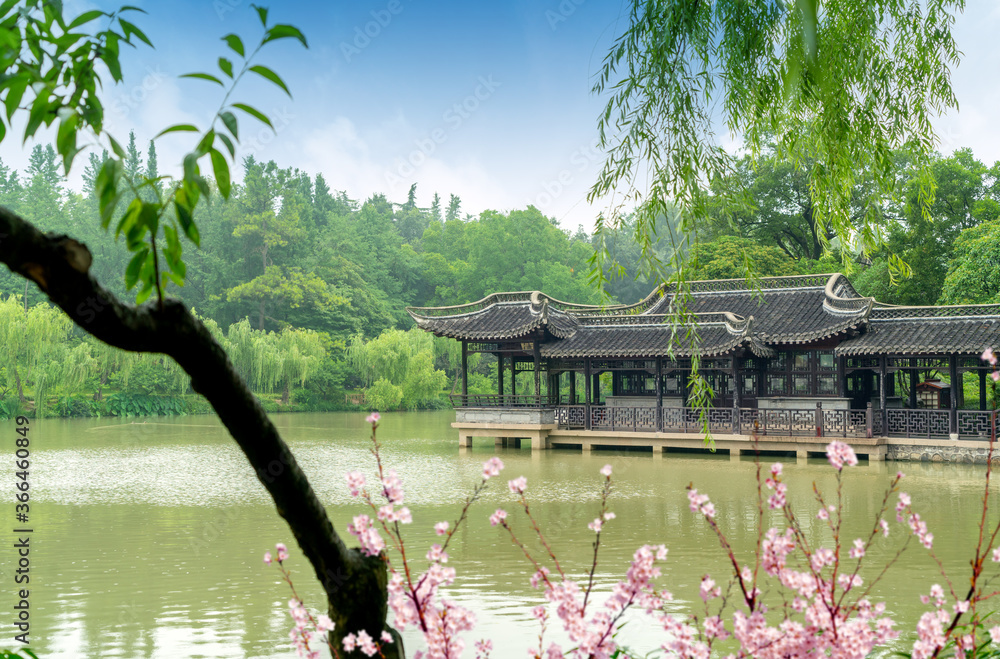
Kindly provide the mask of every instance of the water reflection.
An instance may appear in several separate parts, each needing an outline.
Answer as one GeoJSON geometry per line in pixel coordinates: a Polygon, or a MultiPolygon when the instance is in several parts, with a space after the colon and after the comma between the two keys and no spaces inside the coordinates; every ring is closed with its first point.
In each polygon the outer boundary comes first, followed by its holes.
{"type": "MultiPolygon", "coordinates": [[[[212,417],[187,417],[134,423],[102,420],[44,420],[34,424],[32,634],[42,657],[294,657],[287,640],[287,592],[276,571],[261,565],[263,552],[290,535],[237,447],[212,417]]],[[[552,538],[567,571],[581,576],[589,567],[593,535],[586,527],[599,504],[600,466],[613,464],[616,484],[610,503],[618,518],[608,525],[596,580],[605,591],[623,574],[634,549],[644,543],[665,543],[670,550],[663,581],[677,596],[673,606],[683,612],[697,600],[698,582],[707,571],[724,581],[728,566],[710,530],[688,511],[684,488],[689,482],[713,497],[721,523],[740,552],[752,548],[757,511],[753,461],[711,455],[619,453],[537,452],[503,448],[506,479],[525,474],[537,517],[552,538]]],[[[515,508],[503,485],[488,491],[450,552],[460,580],[448,595],[476,611],[480,622],[475,637],[493,637],[497,656],[520,656],[538,634],[527,610],[543,598],[528,585],[527,566],[501,530],[489,526],[487,516],[497,507],[515,508]]],[[[421,551],[435,540],[432,524],[455,516],[486,458],[497,451],[487,443],[460,452],[454,440],[450,412],[386,415],[380,433],[387,462],[401,473],[415,520],[407,539],[421,551]]],[[[904,486],[936,535],[936,549],[959,580],[976,537],[983,468],[965,465],[863,464],[845,475],[846,537],[865,535],[897,466],[908,473],[904,486]]],[[[367,428],[361,414],[280,415],[275,419],[341,531],[359,510],[344,486],[343,471],[359,468],[371,473],[367,428]]],[[[922,609],[918,597],[937,579],[934,563],[915,545],[872,596],[886,601],[905,631],[912,628],[922,609]]],[[[790,500],[803,507],[803,524],[817,541],[824,529],[812,516],[812,481],[832,492],[836,478],[823,461],[797,462],[785,460],[790,500]]],[[[295,554],[290,564],[307,601],[318,604],[322,597],[305,561],[295,554]]],[[[628,626],[625,638],[640,649],[651,649],[655,631],[639,622],[628,626]]],[[[893,522],[893,536],[872,550],[873,565],[887,560],[905,530],[893,522]]],[[[513,514],[516,531],[527,540],[528,528],[513,514]]],[[[416,640],[408,633],[411,655],[416,640]]]]}

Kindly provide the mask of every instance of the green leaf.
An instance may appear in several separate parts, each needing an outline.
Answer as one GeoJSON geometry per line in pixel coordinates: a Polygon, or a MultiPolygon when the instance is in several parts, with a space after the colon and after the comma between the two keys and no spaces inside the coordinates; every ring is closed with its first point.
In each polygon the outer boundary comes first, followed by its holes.
{"type": "Polygon", "coordinates": [[[299,29],[291,25],[283,24],[278,24],[269,29],[266,33],[262,43],[263,44],[276,40],[286,38],[294,38],[300,41],[304,47],[309,48],[304,34],[299,29]]]}
{"type": "Polygon", "coordinates": [[[195,153],[199,158],[203,155],[208,153],[211,148],[213,147],[216,134],[215,130],[209,130],[201,139],[195,149],[195,153]]]}
{"type": "Polygon", "coordinates": [[[125,211],[116,228],[116,238],[123,232],[130,232],[137,220],[142,204],[141,199],[133,199],[129,204],[125,211]]]}
{"type": "Polygon", "coordinates": [[[214,172],[219,191],[223,198],[228,199],[231,189],[230,174],[229,167],[224,155],[213,147],[210,152],[214,172]]]}
{"type": "Polygon", "coordinates": [[[245,51],[243,43],[239,36],[235,34],[229,34],[221,38],[228,43],[229,48],[242,57],[245,57],[245,51]]]}
{"type": "Polygon", "coordinates": [[[139,277],[140,269],[146,258],[149,252],[149,248],[144,248],[133,256],[126,267],[125,278],[126,288],[130,291],[136,284],[139,277]]]}
{"type": "Polygon", "coordinates": [[[163,130],[154,137],[155,140],[164,135],[175,132],[198,132],[199,130],[196,126],[189,124],[175,124],[163,130]]]}
{"type": "Polygon", "coordinates": [[[246,113],[262,122],[273,130],[273,126],[268,117],[258,110],[244,103],[233,103],[233,107],[234,107],[246,113]]]}
{"type": "Polygon", "coordinates": [[[136,304],[140,305],[149,299],[152,293],[153,287],[151,282],[147,281],[141,291],[137,294],[136,299],[136,304]]]}
{"type": "Polygon", "coordinates": [[[63,158],[68,173],[69,166],[76,151],[77,132],[80,116],[74,112],[61,121],[57,130],[56,147],[58,152],[63,158]]]}
{"type": "Polygon", "coordinates": [[[233,66],[231,61],[223,57],[218,57],[218,65],[221,71],[230,78],[233,78],[233,66]]]}
{"type": "Polygon", "coordinates": [[[196,245],[200,247],[200,235],[191,213],[187,207],[181,203],[175,201],[175,209],[179,223],[186,236],[196,245]]]}
{"type": "Polygon", "coordinates": [[[222,133],[218,134],[219,139],[223,142],[229,152],[231,157],[235,159],[235,147],[233,143],[228,136],[222,133]]]}
{"type": "Polygon", "coordinates": [[[4,101],[8,120],[12,117],[13,113],[17,110],[28,84],[29,80],[27,76],[16,76],[6,85],[7,95],[4,101]]]}
{"type": "Polygon", "coordinates": [[[238,131],[238,123],[234,114],[229,111],[222,111],[219,115],[221,120],[236,140],[239,140],[238,131]]]}
{"type": "Polygon", "coordinates": [[[118,158],[124,159],[127,157],[124,149],[118,141],[112,136],[109,133],[107,136],[112,150],[118,158]]]}
{"type": "Polygon", "coordinates": [[[148,227],[149,231],[154,237],[157,235],[159,223],[159,216],[160,204],[147,202],[142,202],[138,220],[138,224],[142,226],[148,227]]]}
{"type": "Polygon", "coordinates": [[[285,93],[291,97],[290,91],[282,79],[271,69],[262,65],[253,65],[249,70],[270,81],[285,91],[285,93]]]}
{"type": "Polygon", "coordinates": [[[121,26],[125,35],[126,41],[130,41],[131,37],[133,34],[149,46],[153,47],[152,43],[144,33],[143,31],[133,24],[123,19],[119,18],[119,23],[121,26]]]}
{"type": "Polygon", "coordinates": [[[266,27],[268,14],[268,10],[266,7],[262,7],[255,4],[251,4],[251,7],[256,10],[260,19],[262,25],[266,27]]]}
{"type": "Polygon", "coordinates": [[[189,78],[205,80],[211,82],[212,82],[224,87],[224,83],[218,78],[206,73],[197,72],[195,73],[190,73],[179,76],[181,78],[189,78]]]}
{"type": "Polygon", "coordinates": [[[103,16],[107,16],[107,13],[99,10],[94,10],[85,12],[72,21],[67,27],[70,30],[85,24],[103,16]]]}

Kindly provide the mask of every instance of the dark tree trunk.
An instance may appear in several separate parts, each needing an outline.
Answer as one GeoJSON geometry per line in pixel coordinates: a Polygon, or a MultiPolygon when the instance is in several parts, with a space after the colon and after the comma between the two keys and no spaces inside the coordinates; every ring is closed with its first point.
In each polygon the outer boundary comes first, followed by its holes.
{"type": "MultiPolygon", "coordinates": [[[[356,549],[347,549],[296,460],[257,400],[235,370],[226,353],[200,321],[178,300],[166,299],[160,307],[153,302],[138,306],[124,304],[88,274],[93,258],[84,244],[63,235],[44,234],[0,205],[0,260],[16,273],[31,280],[82,329],[108,344],[128,351],[159,353],[172,356],[191,378],[191,388],[209,401],[249,462],[272,499],[279,515],[285,519],[304,555],[309,560],[327,595],[329,615],[337,625],[330,636],[339,650],[343,635],[365,629],[374,639],[386,628],[387,598],[387,569],[381,557],[365,557],[356,549]]],[[[404,654],[397,634],[397,642],[386,647],[387,656],[400,657],[404,654]]]]}
{"type": "Polygon", "coordinates": [[[284,383],[281,401],[281,405],[288,405],[290,401],[290,387],[287,377],[284,383]]]}

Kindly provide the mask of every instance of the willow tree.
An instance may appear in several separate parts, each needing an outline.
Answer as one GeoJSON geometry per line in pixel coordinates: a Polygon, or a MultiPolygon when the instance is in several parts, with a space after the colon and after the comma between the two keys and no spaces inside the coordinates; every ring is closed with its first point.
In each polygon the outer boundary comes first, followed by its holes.
{"type": "MultiPolygon", "coordinates": [[[[720,133],[734,137],[755,160],[773,138],[777,157],[798,166],[813,163],[806,173],[816,224],[831,226],[845,256],[870,254],[882,245],[883,201],[896,197],[895,150],[905,153],[917,164],[921,205],[926,209],[934,191],[929,159],[937,142],[931,118],[957,105],[949,75],[959,60],[951,30],[955,13],[964,7],[964,0],[929,0],[921,2],[834,0],[791,0],[784,2],[632,0],[628,27],[605,58],[593,90],[610,95],[599,121],[600,141],[608,156],[588,199],[607,201],[607,211],[597,220],[597,236],[622,225],[626,212],[635,211],[634,233],[647,269],[682,285],[687,275],[687,256],[676,249],[668,262],[662,262],[656,249],[655,221],[676,204],[686,233],[691,234],[708,220],[709,206],[747,207],[748,197],[740,186],[723,187],[710,202],[710,182],[733,174],[737,155],[723,146],[720,133]],[[873,180],[863,213],[851,215],[852,194],[862,175],[873,180]]],[[[613,256],[601,248],[593,261],[595,278],[601,282],[613,256]]],[[[908,273],[907,265],[894,255],[890,263],[894,278],[908,273]]]]}
{"type": "Polygon", "coordinates": [[[447,383],[447,374],[434,368],[434,337],[413,327],[409,332],[396,329],[385,330],[381,335],[367,342],[360,336],[355,336],[347,351],[348,362],[361,377],[367,388],[366,403],[368,407],[382,411],[397,408],[401,404],[411,409],[442,391],[447,383]]]}
{"type": "MultiPolygon", "coordinates": [[[[169,285],[183,285],[186,273],[182,241],[201,242],[195,211],[213,193],[228,198],[242,119],[250,118],[274,128],[268,116],[237,97],[242,80],[257,77],[291,94],[279,74],[259,62],[262,47],[281,38],[307,42],[297,27],[271,22],[266,8],[251,6],[260,20],[261,39],[248,45],[237,34],[224,35],[225,54],[216,60],[217,70],[186,75],[218,91],[220,103],[216,113],[203,125],[177,124],[163,128],[157,139],[169,134],[193,138],[178,176],[126,178],[127,152],[105,125],[102,93],[122,80],[121,59],[124,49],[152,42],[130,18],[140,9],[128,6],[112,12],[92,10],[66,18],[62,2],[27,0],[0,3],[0,99],[6,111],[0,114],[0,142],[16,128],[23,143],[35,137],[43,127],[53,130],[59,160],[68,175],[84,144],[109,150],[93,182],[103,228],[116,218],[115,239],[122,237],[132,256],[124,272],[126,287],[137,292],[134,305],[121,301],[92,276],[93,254],[82,242],[64,235],[42,234],[26,219],[0,205],[0,262],[35,284],[82,329],[109,344],[132,352],[169,354],[191,378],[191,389],[205,396],[243,452],[310,563],[327,596],[329,614],[336,624],[330,638],[339,648],[344,634],[363,630],[376,639],[387,626],[386,566],[379,557],[367,557],[344,545],[296,459],[211,332],[178,300],[169,297],[169,285]],[[205,174],[211,169],[214,186],[205,174]]],[[[391,657],[403,654],[398,640],[385,650],[391,657]]]]}
{"type": "Polygon", "coordinates": [[[54,378],[53,372],[45,367],[71,331],[72,324],[65,314],[46,304],[41,304],[25,309],[19,296],[11,295],[5,300],[0,301],[0,354],[7,371],[7,385],[15,387],[21,404],[27,401],[24,391],[25,384],[33,384],[36,410],[40,415],[44,415],[44,400],[54,378]]]}
{"type": "MultiPolygon", "coordinates": [[[[949,75],[959,53],[951,33],[955,13],[964,7],[963,0],[900,1],[896,0],[788,0],[784,2],[632,0],[627,28],[604,59],[593,90],[609,96],[599,120],[600,143],[607,157],[587,200],[607,204],[595,227],[598,248],[591,262],[592,280],[601,285],[617,265],[604,240],[609,229],[622,229],[628,214],[634,215],[633,237],[641,249],[642,274],[677,285],[678,294],[669,308],[674,334],[670,343],[690,345],[693,353],[690,401],[701,409],[706,438],[711,390],[698,373],[698,334],[688,310],[690,259],[673,234],[666,236],[673,244],[665,251],[657,249],[656,222],[677,206],[682,236],[694,236],[708,221],[710,208],[749,208],[750,199],[744,186],[724,186],[712,197],[711,182],[733,177],[737,155],[723,146],[720,133],[736,139],[754,160],[772,139],[777,157],[798,166],[811,161],[807,176],[815,225],[832,227],[848,269],[851,255],[869,256],[883,244],[883,203],[897,196],[894,154],[902,151],[915,164],[924,214],[934,193],[930,157],[937,142],[931,118],[957,105],[949,75]],[[851,216],[852,194],[863,176],[871,182],[863,213],[851,216]]],[[[892,281],[909,274],[909,267],[896,255],[889,256],[892,281]]],[[[752,260],[743,254],[744,273],[750,285],[757,285],[752,260]]],[[[825,250],[831,238],[820,233],[825,250]]]]}

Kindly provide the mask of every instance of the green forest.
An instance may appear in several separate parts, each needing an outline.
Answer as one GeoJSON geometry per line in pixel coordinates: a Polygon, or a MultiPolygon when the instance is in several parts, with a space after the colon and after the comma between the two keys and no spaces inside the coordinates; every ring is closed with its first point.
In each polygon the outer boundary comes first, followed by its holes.
{"type": "MultiPolygon", "coordinates": [[[[187,302],[224,346],[239,371],[268,410],[421,409],[443,407],[458,383],[460,345],[416,330],[404,307],[461,304],[498,291],[539,290],[562,300],[587,303],[635,302],[651,292],[658,275],[642,271],[640,251],[629,225],[590,236],[582,226],[570,232],[535,208],[467,214],[460,196],[411,187],[406,199],[392,200],[378,194],[361,201],[317,174],[247,157],[228,201],[214,195],[199,213],[200,248],[185,253],[183,287],[171,284],[168,293],[187,302]],[[604,273],[603,291],[593,285],[592,256],[602,246],[614,260],[604,273]]],[[[899,156],[897,194],[878,205],[884,210],[884,249],[867,260],[841,251],[833,227],[816,222],[808,187],[811,163],[787,164],[770,152],[740,159],[732,176],[712,182],[714,192],[744,190],[746,204],[711,208],[710,220],[683,241],[659,239],[654,250],[685,250],[696,279],[745,277],[747,264],[760,276],[846,271],[861,293],[892,304],[920,305],[1000,302],[1000,162],[987,167],[967,148],[935,157],[931,167],[938,187],[930,207],[921,211],[916,168],[899,156]],[[897,254],[913,269],[910,278],[890,281],[889,254],[897,254]]],[[[192,393],[183,371],[167,357],[114,350],[87,335],[22,279],[5,270],[0,276],[0,415],[70,416],[172,414],[210,412],[208,404],[192,393]]],[[[131,255],[123,241],[105,237],[94,189],[103,158],[90,153],[82,191],[71,190],[61,177],[53,147],[35,146],[26,171],[15,171],[0,162],[0,203],[49,231],[71,235],[86,243],[95,256],[91,271],[112,293],[126,299],[131,255]]],[[[155,144],[141,145],[131,135],[124,175],[130,181],[158,177],[155,144]]],[[[488,355],[471,359],[470,393],[496,391],[496,362],[488,355]]],[[[868,212],[872,192],[861,182],[852,209],[859,217],[868,212]]],[[[677,231],[670,218],[663,218],[657,234],[664,237],[677,231]]]]}

